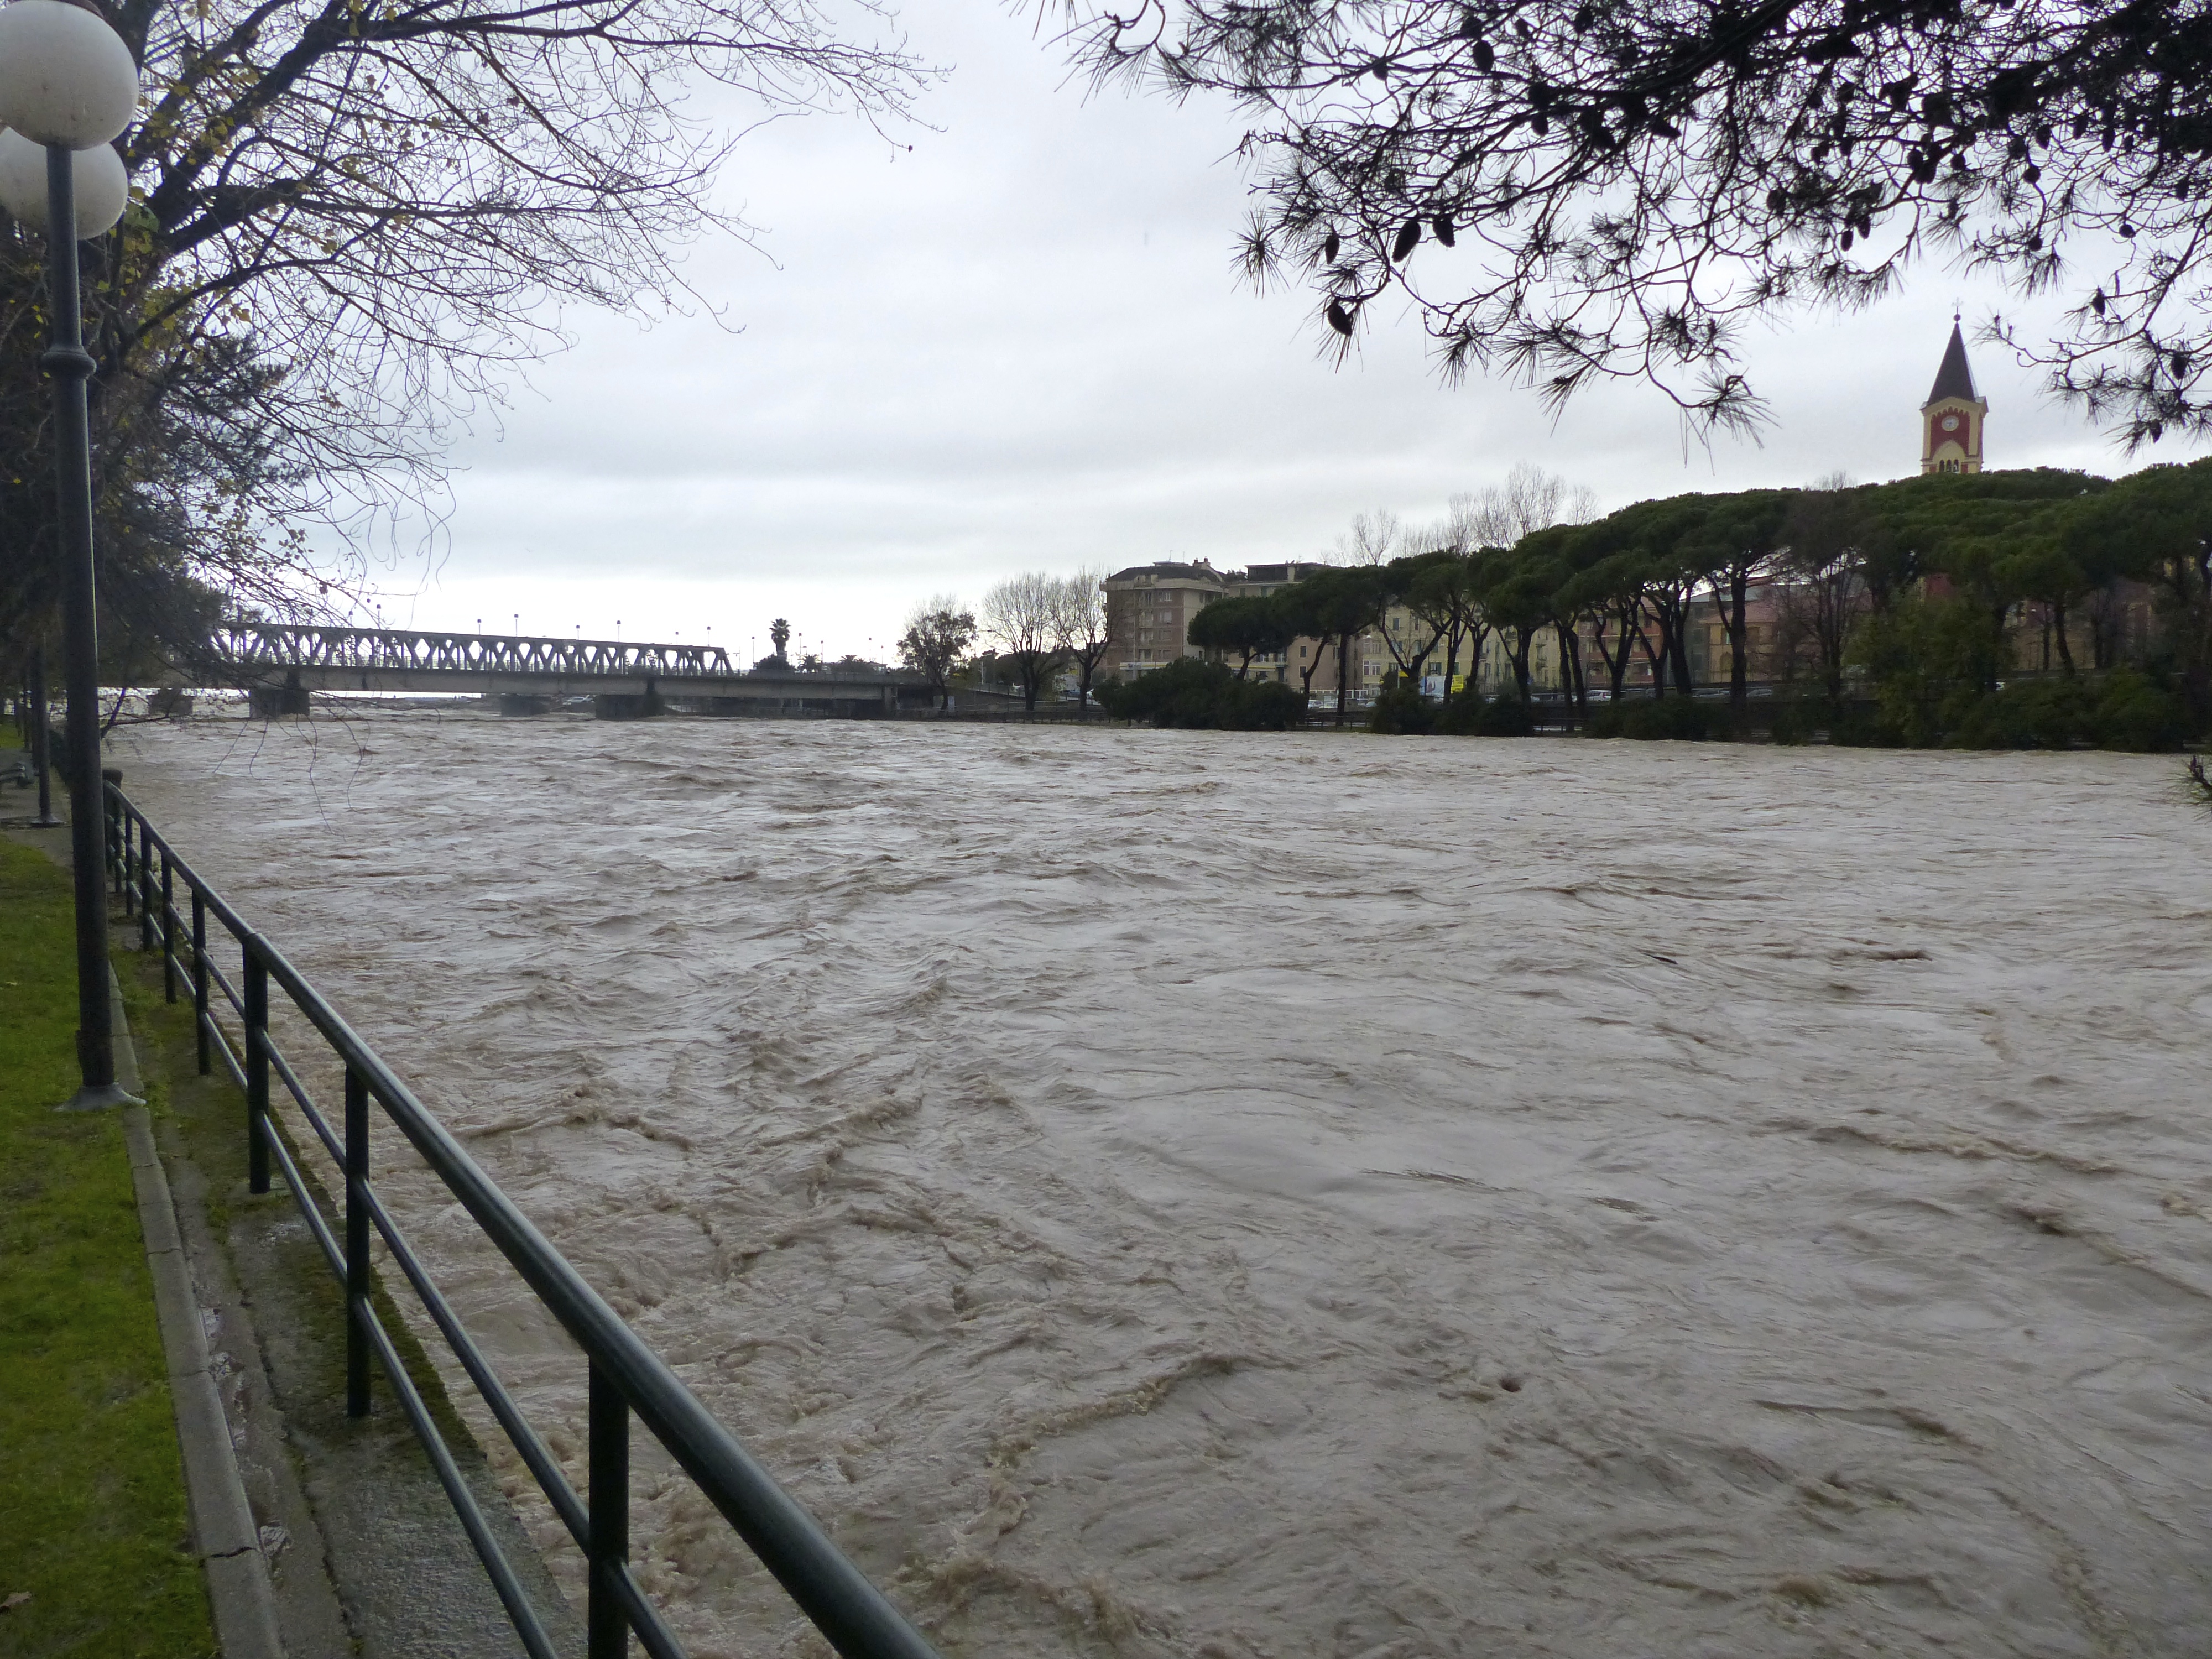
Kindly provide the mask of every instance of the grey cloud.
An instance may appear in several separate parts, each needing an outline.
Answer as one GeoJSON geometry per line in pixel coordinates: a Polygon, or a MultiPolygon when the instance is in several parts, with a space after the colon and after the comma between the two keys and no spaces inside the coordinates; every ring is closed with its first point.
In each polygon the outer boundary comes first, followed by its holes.
{"type": "MultiPolygon", "coordinates": [[[[616,616],[647,572],[671,583],[670,622],[804,602],[822,606],[821,625],[886,639],[913,599],[946,586],[972,592],[1007,570],[1188,555],[1224,563],[1321,551],[1355,511],[1382,505],[1416,522],[1525,459],[1591,484],[1608,507],[1645,495],[1802,483],[1839,469],[1865,479],[1902,475],[1917,464],[1916,412],[1940,355],[1955,292],[1976,315],[1996,301],[1933,270],[1899,302],[1747,340],[1745,365],[1778,414],[1763,443],[1687,452],[1668,405],[1643,386],[1601,387],[1552,422],[1530,392],[1494,380],[1443,389],[1411,319],[1370,331],[1345,370],[1322,363],[1303,293],[1254,295],[1232,279],[1229,247],[1243,209],[1231,111],[1111,95],[1086,100],[1019,21],[987,9],[910,19],[919,49],[959,66],[921,113],[944,130],[905,132],[912,154],[832,118],[777,123],[741,145],[725,191],[763,231],[764,253],[721,242],[691,249],[684,270],[728,325],[701,314],[641,330],[627,319],[573,316],[578,349],[541,368],[502,418],[458,443],[449,559],[414,608],[422,622],[467,622],[487,592],[616,616]]],[[[1978,347],[1995,462],[2118,467],[2103,441],[2038,398],[2033,378],[1978,347]]]]}

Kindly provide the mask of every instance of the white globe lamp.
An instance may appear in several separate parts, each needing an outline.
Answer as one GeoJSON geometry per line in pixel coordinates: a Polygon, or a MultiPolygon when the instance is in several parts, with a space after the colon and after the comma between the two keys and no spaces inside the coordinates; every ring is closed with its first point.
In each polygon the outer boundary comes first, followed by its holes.
{"type": "Polygon", "coordinates": [[[137,104],[137,68],[120,36],[97,13],[66,0],[15,0],[0,11],[0,123],[37,143],[82,150],[109,143],[128,127],[137,104]]]}
{"type": "MultiPolygon", "coordinates": [[[[111,144],[102,144],[71,154],[76,236],[79,241],[99,237],[119,221],[128,200],[128,176],[121,158],[111,144]]],[[[49,212],[46,148],[13,130],[0,131],[0,207],[18,221],[42,233],[46,229],[49,212]]]]}

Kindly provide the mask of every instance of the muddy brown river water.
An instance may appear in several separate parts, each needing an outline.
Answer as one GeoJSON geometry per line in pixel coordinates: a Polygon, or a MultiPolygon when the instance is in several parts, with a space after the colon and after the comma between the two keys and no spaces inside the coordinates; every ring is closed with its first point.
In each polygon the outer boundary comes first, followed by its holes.
{"type": "MultiPolygon", "coordinates": [[[[131,794],[383,1050],[548,1234],[954,1659],[1057,1654],[1413,1659],[1417,1656],[2202,1655],[2212,1622],[2212,815],[2184,797],[2173,759],[819,723],[501,721],[471,714],[138,729],[117,744],[131,794]]],[[[696,1491],[651,1460],[637,1482],[642,1577],[700,1656],[819,1650],[696,1491]]],[[[580,1481],[582,1377],[576,1359],[434,1184],[385,1146],[386,1190],[580,1481]]],[[[568,1585],[579,1581],[544,1508],[522,1504],[568,1585]]]]}

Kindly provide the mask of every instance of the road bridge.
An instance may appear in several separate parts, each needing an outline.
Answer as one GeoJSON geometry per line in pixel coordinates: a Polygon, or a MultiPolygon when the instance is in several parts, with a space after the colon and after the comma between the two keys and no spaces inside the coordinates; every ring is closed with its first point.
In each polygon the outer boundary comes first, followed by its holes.
{"type": "Polygon", "coordinates": [[[255,713],[304,713],[312,692],[471,693],[499,701],[504,713],[544,713],[570,696],[591,696],[605,718],[634,717],[667,710],[717,715],[805,714],[867,716],[927,710],[933,690],[919,676],[865,668],[747,672],[734,668],[723,647],[649,642],[264,623],[232,623],[212,633],[204,673],[247,689],[255,713]]]}

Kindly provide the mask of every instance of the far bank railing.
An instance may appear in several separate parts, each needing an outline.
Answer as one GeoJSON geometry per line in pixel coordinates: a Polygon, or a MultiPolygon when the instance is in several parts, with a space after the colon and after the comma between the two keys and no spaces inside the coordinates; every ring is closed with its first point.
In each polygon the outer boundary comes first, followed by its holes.
{"type": "Polygon", "coordinates": [[[161,951],[167,1000],[187,994],[194,1006],[198,1071],[206,1075],[217,1057],[246,1094],[248,1181],[254,1194],[269,1192],[272,1164],[281,1173],[344,1293],[347,1312],[347,1410],[354,1417],[368,1413],[373,1355],[422,1445],[522,1643],[534,1659],[556,1659],[556,1650],[371,1301],[371,1232],[377,1234],[587,1561],[587,1659],[621,1659],[633,1632],[652,1659],[683,1659],[684,1650],[638,1585],[628,1563],[629,1439],[633,1413],[693,1480],[837,1652],[849,1659],[938,1659],[929,1644],[532,1225],[414,1094],[283,956],[184,862],[123,793],[111,771],[106,790],[108,873],[147,951],[161,951]],[[526,1419],[378,1197],[370,1175],[369,1126],[377,1108],[399,1129],[583,1351],[588,1363],[586,1492],[580,1495],[526,1419]],[[343,1115],[335,1128],[269,1032],[271,983],[286,994],[344,1067],[343,1115]],[[330,1216],[269,1115],[272,1073],[289,1094],[329,1158],[343,1203],[330,1216]],[[210,919],[237,943],[243,983],[234,983],[209,951],[210,919]]]}

